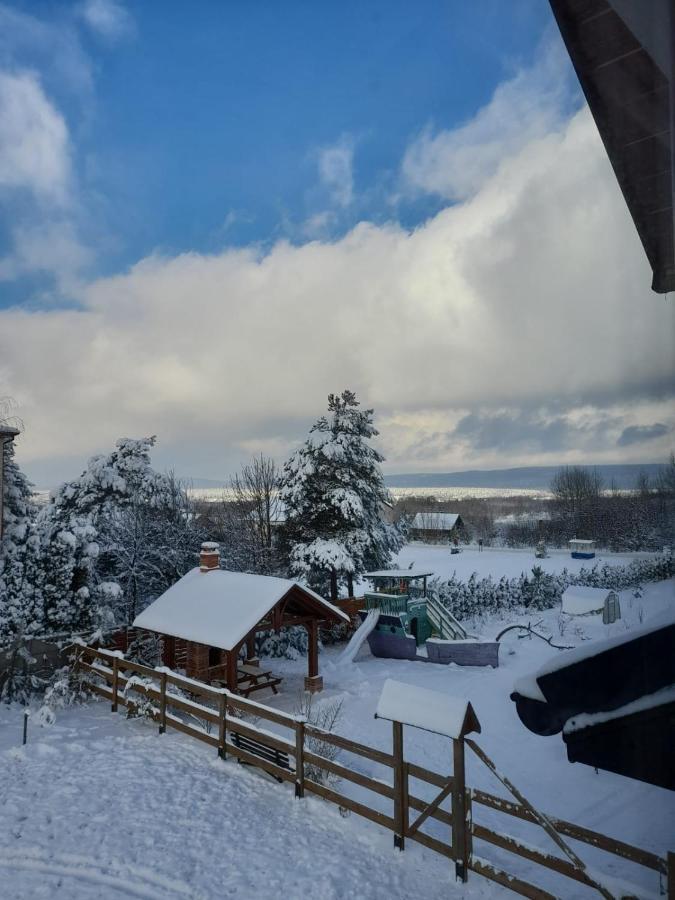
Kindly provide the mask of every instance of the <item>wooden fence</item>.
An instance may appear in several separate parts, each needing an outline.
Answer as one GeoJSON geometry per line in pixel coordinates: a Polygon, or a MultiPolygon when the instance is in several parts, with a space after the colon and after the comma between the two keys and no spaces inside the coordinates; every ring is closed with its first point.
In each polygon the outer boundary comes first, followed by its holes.
{"type": "Polygon", "coordinates": [[[158,723],[160,734],[170,727],[215,748],[223,760],[229,754],[244,762],[261,768],[279,780],[293,784],[297,798],[312,793],[394,832],[394,844],[403,851],[406,839],[415,841],[455,862],[456,877],[465,882],[471,870],[525,897],[552,900],[555,895],[505,872],[473,853],[473,839],[480,840],[592,888],[605,898],[632,896],[612,893],[594,871],[590,872],[565,839],[569,838],[654,871],[666,887],[668,900],[675,900],[675,853],[663,857],[574,824],[545,815],[536,810],[500,772],[475,741],[468,738],[453,741],[453,775],[439,773],[404,760],[402,723],[392,722],[392,752],[390,753],[319,728],[300,718],[162,668],[155,669],[126,660],[120,652],[77,646],[75,667],[104,683],[89,682],[92,692],[110,701],[113,712],[120,706],[134,707],[158,723]],[[567,858],[551,854],[473,821],[478,807],[484,807],[541,827],[567,858]],[[513,801],[465,786],[465,751],[467,746],[513,796],[513,801]],[[388,802],[388,813],[360,802],[314,776],[319,771],[362,787],[388,802]],[[324,744],[380,765],[389,777],[385,779],[375,778],[319,752],[324,744]],[[432,800],[422,798],[411,792],[412,780],[438,791],[432,800]],[[273,749],[289,766],[276,763],[271,752],[263,758],[249,749],[257,743],[273,749]],[[442,824],[446,839],[421,830],[428,821],[442,824]],[[288,731],[288,737],[260,726],[259,719],[288,731]],[[193,724],[176,715],[177,711],[205,724],[193,724]],[[211,705],[186,698],[185,693],[208,701],[211,705]],[[447,798],[451,803],[450,811],[440,807],[447,798]],[[241,719],[246,713],[257,721],[253,722],[241,719]]]}

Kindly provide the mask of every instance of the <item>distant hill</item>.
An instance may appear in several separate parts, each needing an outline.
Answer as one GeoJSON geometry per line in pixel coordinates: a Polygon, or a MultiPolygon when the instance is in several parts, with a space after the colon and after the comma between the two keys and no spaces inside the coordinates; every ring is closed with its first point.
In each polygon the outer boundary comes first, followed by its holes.
{"type": "MultiPolygon", "coordinates": [[[[385,475],[385,482],[390,487],[422,488],[449,487],[502,488],[515,488],[547,490],[559,466],[541,466],[491,470],[471,470],[448,473],[408,473],[385,475]]],[[[587,466],[598,471],[608,488],[613,480],[618,489],[629,489],[634,487],[638,474],[645,471],[652,479],[665,467],[661,464],[653,463],[640,464],[608,465],[587,466]]]]}

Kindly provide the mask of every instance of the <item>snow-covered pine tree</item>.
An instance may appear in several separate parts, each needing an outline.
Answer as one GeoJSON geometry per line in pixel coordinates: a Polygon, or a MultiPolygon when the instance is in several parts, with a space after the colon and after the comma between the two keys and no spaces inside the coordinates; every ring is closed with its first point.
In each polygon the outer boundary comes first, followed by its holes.
{"type": "MultiPolygon", "coordinates": [[[[112,453],[93,457],[80,477],[62,485],[49,505],[38,514],[37,527],[40,538],[40,570],[36,579],[36,588],[42,602],[44,629],[48,631],[84,631],[126,622],[130,611],[135,612],[140,593],[146,596],[146,586],[138,591],[138,579],[151,570],[154,578],[160,568],[155,561],[146,567],[147,552],[158,550],[156,543],[166,542],[168,531],[150,527],[151,511],[160,518],[175,491],[170,478],[153,470],[150,461],[150,451],[155,442],[155,437],[137,440],[120,439],[112,453]],[[135,529],[138,524],[143,543],[134,545],[139,536],[135,529]],[[124,592],[134,592],[132,598],[124,592]]],[[[164,543],[165,553],[160,554],[168,571],[165,587],[182,574],[164,543]]]]}
{"type": "Polygon", "coordinates": [[[341,395],[330,394],[328,400],[328,416],[322,416],[312,428],[306,441],[285,464],[282,475],[280,496],[286,510],[285,538],[288,544],[291,574],[302,578],[315,590],[336,600],[340,584],[351,588],[353,577],[365,571],[389,565],[392,553],[400,549],[402,538],[396,527],[383,521],[383,508],[392,503],[379,466],[384,459],[368,442],[378,434],[373,424],[373,409],[362,410],[355,394],[346,389],[341,395]]]}
{"type": "Polygon", "coordinates": [[[35,593],[32,588],[34,567],[38,541],[34,526],[37,509],[33,497],[32,485],[21,471],[14,457],[15,449],[13,440],[2,444],[3,460],[3,493],[2,514],[3,518],[2,539],[0,543],[0,647],[21,634],[35,632],[40,626],[40,612],[35,603],[35,593]]]}

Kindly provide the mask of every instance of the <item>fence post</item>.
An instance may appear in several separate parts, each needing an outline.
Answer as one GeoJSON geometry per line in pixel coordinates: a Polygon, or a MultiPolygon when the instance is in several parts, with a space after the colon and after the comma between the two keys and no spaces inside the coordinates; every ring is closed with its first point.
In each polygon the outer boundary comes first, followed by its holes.
{"type": "Polygon", "coordinates": [[[118,680],[119,676],[118,669],[118,657],[113,658],[113,669],[112,698],[111,711],[116,712],[118,708],[118,680]]]}
{"type": "Polygon", "coordinates": [[[393,746],[394,768],[394,819],[395,825],[394,846],[403,852],[405,845],[405,833],[403,791],[404,778],[403,743],[403,726],[401,722],[393,721],[393,746]]]}
{"type": "Polygon", "coordinates": [[[304,797],[304,782],[305,778],[304,767],[304,749],[305,723],[305,719],[297,719],[295,725],[296,749],[295,755],[296,759],[296,769],[295,792],[296,799],[304,797]]]}
{"type": "Polygon", "coordinates": [[[225,694],[221,694],[219,701],[219,739],[218,754],[221,759],[226,760],[226,698],[225,694]]]}
{"type": "Polygon", "coordinates": [[[162,734],[166,732],[166,696],[167,674],[164,670],[161,674],[161,690],[160,713],[160,718],[159,733],[162,734]]]}
{"type": "Polygon", "coordinates": [[[667,893],[668,900],[675,900],[675,852],[668,851],[667,856],[667,885],[668,895],[667,893]]]}
{"type": "Polygon", "coordinates": [[[456,879],[465,883],[468,879],[468,857],[467,812],[465,774],[465,757],[464,738],[453,739],[453,778],[452,801],[452,841],[455,863],[456,879]]]}

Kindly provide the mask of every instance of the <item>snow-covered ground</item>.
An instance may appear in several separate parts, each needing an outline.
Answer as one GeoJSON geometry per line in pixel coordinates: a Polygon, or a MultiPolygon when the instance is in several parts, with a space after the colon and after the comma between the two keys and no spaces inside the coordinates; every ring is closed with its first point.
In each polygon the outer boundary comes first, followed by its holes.
{"type": "MultiPolygon", "coordinates": [[[[111,714],[104,701],[62,711],[49,729],[30,723],[28,746],[21,748],[21,708],[0,709],[0,897],[76,899],[125,897],[162,898],[292,898],[505,897],[514,895],[472,873],[466,888],[455,884],[451,863],[429,850],[409,841],[403,854],[394,850],[391,833],[352,814],[343,818],[336,807],[312,797],[295,801],[291,788],[215,755],[215,751],[174,732],[159,737],[155,725],[111,714]]],[[[338,732],[388,751],[391,747],[391,724],[373,716],[387,677],[471,700],[483,728],[477,741],[529,800],[546,812],[661,854],[674,849],[675,801],[670,792],[568,761],[561,735],[546,738],[533,735],[520,723],[509,695],[515,679],[534,670],[557,652],[542,641],[506,637],[498,670],[372,659],[365,645],[351,664],[335,664],[344,646],[326,648],[320,660],[326,688],[317,703],[343,700],[338,732]]],[[[623,620],[605,627],[597,617],[561,622],[557,609],[541,614],[542,625],[562,643],[578,643],[636,626],[675,602],[675,581],[646,585],[642,599],[621,593],[623,620]]],[[[447,549],[410,545],[401,552],[398,564],[428,567],[441,577],[454,571],[515,575],[532,567],[534,554],[505,551],[466,552],[452,558],[447,549]]],[[[476,840],[474,853],[565,898],[593,896],[586,888],[476,840]]],[[[405,727],[405,758],[442,773],[451,772],[451,746],[447,738],[405,727]]],[[[591,867],[640,886],[640,896],[658,896],[658,875],[577,843],[574,848],[591,867]]],[[[279,696],[257,695],[258,700],[292,712],[300,700],[306,660],[267,660],[284,679],[279,696]]],[[[474,804],[475,820],[553,853],[555,848],[539,828],[474,804]]],[[[470,785],[505,796],[503,788],[470,753],[466,770],[470,785]]],[[[343,781],[338,790],[390,813],[389,801],[343,781]]],[[[377,777],[388,777],[378,764],[343,753],[340,761],[377,777]]],[[[542,563],[549,572],[579,564],[558,553],[542,563]]],[[[426,822],[424,829],[447,840],[444,825],[426,822]]],[[[433,797],[434,789],[413,781],[417,796],[433,797]]],[[[491,638],[506,622],[489,621],[484,635],[491,638]]]]}
{"type": "Polygon", "coordinates": [[[413,542],[408,544],[399,552],[396,565],[406,569],[412,562],[415,569],[433,572],[438,578],[449,577],[455,572],[458,578],[466,579],[475,571],[482,577],[490,575],[495,578],[519,576],[523,572],[529,575],[533,566],[538,565],[547,573],[557,573],[565,569],[576,574],[581,568],[590,569],[594,564],[626,565],[636,559],[649,558],[658,555],[649,553],[618,553],[598,552],[593,560],[573,559],[568,550],[548,550],[548,558],[536,559],[533,549],[484,548],[480,553],[477,547],[463,548],[460,554],[451,554],[449,545],[430,545],[413,542]]]}

